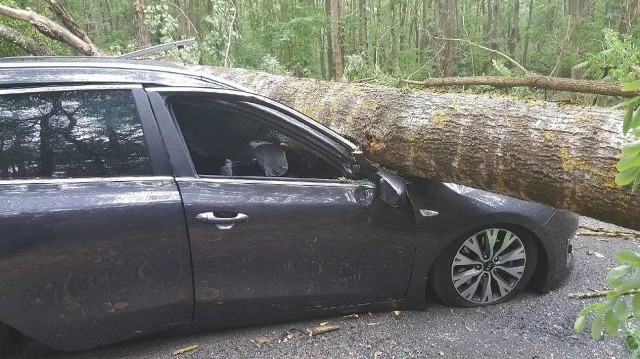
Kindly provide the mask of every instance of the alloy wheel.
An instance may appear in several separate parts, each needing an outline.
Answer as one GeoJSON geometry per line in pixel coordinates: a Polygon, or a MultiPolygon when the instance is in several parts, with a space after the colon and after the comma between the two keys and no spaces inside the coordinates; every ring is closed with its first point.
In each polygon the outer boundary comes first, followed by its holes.
{"type": "Polygon", "coordinates": [[[522,278],[525,270],[527,255],[523,242],[517,235],[507,229],[499,228],[487,228],[473,235],[466,240],[457,251],[451,266],[451,279],[454,287],[459,295],[466,300],[473,303],[487,304],[500,300],[515,288],[522,278]]]}

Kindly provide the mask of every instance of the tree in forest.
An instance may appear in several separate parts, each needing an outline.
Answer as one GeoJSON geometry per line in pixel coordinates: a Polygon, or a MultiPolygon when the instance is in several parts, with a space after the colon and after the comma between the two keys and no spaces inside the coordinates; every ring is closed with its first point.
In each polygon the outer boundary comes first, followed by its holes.
{"type": "Polygon", "coordinates": [[[333,56],[335,68],[335,78],[341,81],[344,77],[344,60],[342,44],[341,33],[342,9],[342,0],[331,0],[331,14],[333,50],[333,56]]]}
{"type": "Polygon", "coordinates": [[[150,46],[150,34],[148,26],[146,22],[145,15],[145,0],[133,0],[133,7],[135,34],[136,41],[138,48],[142,48],[150,46]]]}

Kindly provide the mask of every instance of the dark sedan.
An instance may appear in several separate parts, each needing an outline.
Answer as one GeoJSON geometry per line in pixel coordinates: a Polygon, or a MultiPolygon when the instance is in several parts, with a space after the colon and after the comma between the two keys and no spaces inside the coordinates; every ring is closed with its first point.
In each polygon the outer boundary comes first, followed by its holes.
{"type": "Polygon", "coordinates": [[[427,293],[453,306],[483,306],[507,301],[528,285],[541,293],[557,286],[568,273],[571,257],[570,239],[577,230],[578,217],[570,212],[454,184],[400,177],[372,166],[353,143],[292,109],[221,80],[175,68],[106,59],[33,58],[0,60],[0,324],[59,350],[79,350],[174,328],[222,328],[296,318],[392,308],[423,309],[427,293]]]}

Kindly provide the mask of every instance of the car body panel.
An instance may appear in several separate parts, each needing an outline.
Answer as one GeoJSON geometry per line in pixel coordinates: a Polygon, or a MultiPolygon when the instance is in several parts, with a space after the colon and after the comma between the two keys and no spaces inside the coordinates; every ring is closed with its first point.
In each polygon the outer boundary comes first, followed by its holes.
{"type": "Polygon", "coordinates": [[[170,177],[79,180],[5,181],[0,182],[0,249],[0,320],[50,346],[60,349],[81,349],[133,337],[192,319],[193,295],[189,250],[180,197],[174,180],[170,177]]]}
{"type": "Polygon", "coordinates": [[[191,241],[195,287],[195,319],[200,322],[238,324],[266,314],[302,312],[349,305],[382,302],[400,299],[405,295],[413,266],[415,236],[411,213],[391,209],[377,197],[375,187],[368,185],[315,182],[297,182],[272,180],[188,179],[178,178],[183,199],[191,241]],[[234,216],[239,212],[249,217],[248,221],[236,224],[231,228],[225,229],[213,224],[199,222],[195,217],[204,212],[234,216]]]}

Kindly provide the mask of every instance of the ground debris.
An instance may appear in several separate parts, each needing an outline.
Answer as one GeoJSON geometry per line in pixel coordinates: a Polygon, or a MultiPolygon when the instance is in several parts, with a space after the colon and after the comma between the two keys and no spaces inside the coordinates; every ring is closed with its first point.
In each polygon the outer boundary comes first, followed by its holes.
{"type": "Polygon", "coordinates": [[[191,352],[197,349],[198,347],[198,345],[192,345],[175,351],[172,356],[176,356],[181,355],[186,353],[191,352]]]}
{"type": "Polygon", "coordinates": [[[604,255],[596,251],[592,251],[590,250],[586,252],[588,253],[586,254],[594,256],[597,258],[603,259],[606,258],[604,255]]]}
{"type": "Polygon", "coordinates": [[[473,331],[469,326],[467,322],[464,320],[462,320],[463,325],[466,330],[470,332],[473,331]]]}
{"type": "MultiPolygon", "coordinates": [[[[609,290],[596,290],[598,291],[586,292],[578,292],[570,293],[569,292],[568,297],[572,299],[584,299],[601,297],[605,297],[609,294],[609,290]]],[[[631,294],[640,293],[640,289],[633,289],[628,291],[621,293],[621,295],[626,295],[631,294]]]]}
{"type": "Polygon", "coordinates": [[[325,322],[320,325],[316,327],[311,328],[307,328],[306,333],[307,335],[311,337],[323,334],[340,329],[340,326],[328,324],[330,323],[326,322],[325,322]]]}
{"type": "Polygon", "coordinates": [[[271,340],[269,338],[263,337],[258,338],[250,340],[250,341],[256,345],[256,346],[261,347],[264,345],[270,344],[271,340]]]}
{"type": "Polygon", "coordinates": [[[401,316],[402,312],[397,310],[395,310],[391,312],[393,317],[397,318],[401,316]]]}
{"type": "Polygon", "coordinates": [[[634,239],[638,237],[638,233],[627,232],[613,231],[591,230],[585,229],[587,230],[582,230],[577,233],[577,235],[584,236],[591,236],[612,237],[630,239],[634,239]]]}
{"type": "Polygon", "coordinates": [[[278,343],[284,343],[292,339],[293,339],[295,333],[298,333],[303,335],[307,335],[307,332],[301,330],[297,328],[291,328],[281,335],[279,340],[278,343]]]}
{"type": "Polygon", "coordinates": [[[350,319],[348,320],[357,319],[359,318],[359,315],[357,314],[349,314],[351,315],[346,315],[341,318],[344,319],[350,319]]]}

